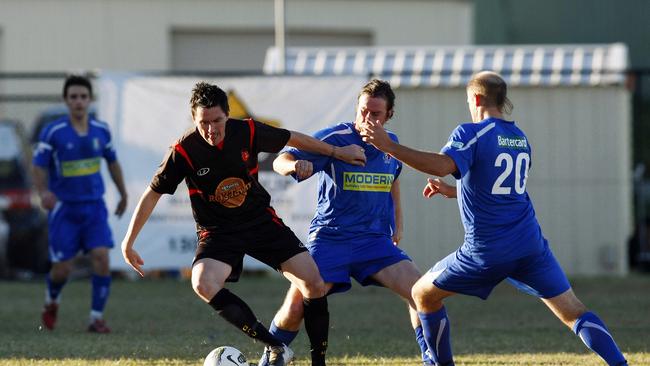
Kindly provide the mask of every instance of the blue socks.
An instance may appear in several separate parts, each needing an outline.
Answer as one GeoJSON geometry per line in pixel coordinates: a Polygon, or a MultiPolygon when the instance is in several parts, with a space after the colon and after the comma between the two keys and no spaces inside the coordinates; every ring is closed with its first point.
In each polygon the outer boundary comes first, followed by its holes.
{"type": "Polygon", "coordinates": [[[626,361],[605,325],[597,315],[591,312],[587,312],[580,317],[575,323],[572,330],[578,335],[587,347],[596,353],[606,361],[609,366],[616,366],[627,365],[626,361]]]}
{"type": "Polygon", "coordinates": [[[60,283],[56,283],[52,282],[49,272],[46,277],[46,281],[47,293],[48,299],[46,299],[46,302],[53,302],[58,303],[59,297],[61,293],[62,288],[63,288],[67,281],[64,281],[60,283]]]}
{"type": "Polygon", "coordinates": [[[429,354],[436,365],[445,366],[454,366],[450,337],[450,324],[444,306],[439,311],[432,313],[417,313],[420,319],[425,340],[429,350],[429,354]]]}
{"type": "Polygon", "coordinates": [[[110,276],[100,276],[94,274],[91,279],[92,285],[92,304],[91,309],[95,314],[103,312],[105,306],[110,292],[111,278],[110,276]]]}
{"type": "Polygon", "coordinates": [[[286,345],[288,345],[294,340],[298,333],[298,331],[294,331],[286,330],[278,328],[273,320],[269,328],[269,332],[286,345]]]}
{"type": "Polygon", "coordinates": [[[422,356],[422,361],[426,364],[432,364],[433,366],[434,362],[429,355],[428,351],[428,347],[425,340],[422,326],[420,325],[414,329],[416,338],[416,340],[420,348],[422,356]]]}

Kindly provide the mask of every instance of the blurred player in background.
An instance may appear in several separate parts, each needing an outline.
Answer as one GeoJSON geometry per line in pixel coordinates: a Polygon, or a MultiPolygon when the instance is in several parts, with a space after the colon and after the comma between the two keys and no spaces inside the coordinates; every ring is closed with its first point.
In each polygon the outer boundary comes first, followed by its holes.
{"type": "Polygon", "coordinates": [[[325,343],[329,319],[324,283],[313,260],[301,242],[276,214],[270,203],[270,196],[257,180],[259,152],[275,153],[288,145],[336,158],[358,165],[365,164],[365,157],[359,146],[336,147],[297,132],[272,127],[250,119],[246,121],[229,119],[229,105],[226,93],[216,85],[200,82],[195,85],[190,102],[194,125],[171,147],[150,185],[143,194],[134,213],[122,245],[124,259],[143,277],[143,260],[133,248],[137,235],[150,216],[162,194],[173,194],[183,179],[188,187],[193,214],[197,225],[198,245],[192,268],[192,286],[198,296],[212,307],[221,316],[249,336],[266,344],[265,352],[272,365],[284,365],[293,359],[293,352],[262,325],[245,302],[224,287],[226,281],[237,281],[241,274],[244,254],[248,254],[284,274],[303,293],[307,332],[313,344],[325,343]]]}
{"type": "Polygon", "coordinates": [[[59,120],[50,123],[42,129],[33,157],[34,182],[43,208],[48,210],[49,252],[52,267],[46,279],[47,286],[45,306],[42,315],[43,326],[51,331],[55,327],[61,292],[72,269],[73,260],[80,250],[90,255],[92,266],[92,302],[88,332],[110,333],[103,318],[103,312],[109,295],[111,282],[108,251],[114,245],[111,231],[108,224],[108,215],[103,196],[105,190],[100,171],[102,157],[107,161],[110,175],[121,196],[114,213],[119,217],[124,213],[127,203],[127,197],[120,164],[117,160],[109,129],[106,123],[89,118],[88,111],[93,96],[91,83],[86,77],[72,75],[66,79],[63,88],[63,98],[69,110],[69,115],[59,120]]]}
{"type": "MultiPolygon", "coordinates": [[[[398,179],[402,166],[401,162],[363,142],[359,133],[363,125],[371,120],[383,126],[394,114],[395,95],[389,83],[376,79],[367,83],[359,93],[355,121],[351,123],[342,123],[316,132],[314,137],[336,146],[355,144],[362,145],[367,158],[366,166],[356,166],[321,155],[317,155],[295,148],[288,149],[275,159],[274,168],[279,174],[292,175],[298,182],[318,173],[319,187],[317,212],[311,223],[308,247],[326,284],[328,293],[345,292],[351,288],[351,277],[364,286],[373,285],[385,286],[408,301],[411,320],[425,363],[433,362],[425,355],[427,348],[411,294],[412,285],[420,278],[421,274],[409,257],[397,245],[402,237],[403,229],[399,183],[398,179]]],[[[269,330],[287,345],[297,336],[303,315],[302,298],[297,288],[292,285],[269,330]]],[[[311,349],[312,365],[325,365],[326,344],[319,349],[311,349]]],[[[390,138],[397,142],[397,136],[389,131],[390,138]]],[[[265,366],[268,361],[263,357],[259,364],[265,366]]]]}
{"type": "Polygon", "coordinates": [[[453,365],[449,322],[442,300],[457,293],[476,296],[485,300],[497,284],[506,279],[518,289],[540,298],[559,319],[579,336],[586,346],[598,354],[610,365],[627,365],[626,361],[604,323],[597,315],[587,309],[574,293],[563,271],[554,257],[537,221],[531,201],[526,191],[526,184],[531,163],[531,148],[525,133],[516,126],[515,122],[504,120],[504,113],[508,113],[513,106],[507,97],[507,86],[503,79],[494,72],[484,71],[473,76],[467,87],[467,100],[473,123],[460,124],[453,132],[439,154],[415,150],[396,143],[385,133],[380,122],[369,123],[362,133],[364,140],[418,170],[440,177],[452,174],[458,181],[458,188],[446,184],[438,179],[429,179],[422,194],[427,198],[439,193],[447,197],[457,197],[465,233],[464,243],[459,249],[434,265],[413,287],[413,295],[424,330],[426,341],[437,365],[453,365]]]}

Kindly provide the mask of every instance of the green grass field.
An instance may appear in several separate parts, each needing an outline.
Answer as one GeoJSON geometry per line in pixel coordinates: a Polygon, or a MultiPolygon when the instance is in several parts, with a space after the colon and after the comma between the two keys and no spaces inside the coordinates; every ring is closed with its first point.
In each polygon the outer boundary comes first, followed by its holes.
{"type": "MultiPolygon", "coordinates": [[[[212,349],[220,345],[231,345],[239,349],[253,362],[257,362],[262,348],[221,319],[195,296],[188,281],[167,279],[131,281],[116,279],[105,315],[114,332],[109,335],[87,334],[85,330],[90,300],[88,280],[74,280],[64,289],[58,325],[54,332],[40,329],[40,311],[44,295],[44,285],[41,281],[25,282],[0,282],[0,365],[202,365],[202,358],[212,349]]],[[[597,356],[587,351],[581,341],[558,321],[537,299],[521,294],[507,285],[500,285],[488,301],[461,296],[448,299],[447,308],[452,324],[452,343],[458,365],[604,365],[597,356]]],[[[348,294],[330,296],[331,319],[329,365],[419,365],[418,353],[404,303],[387,290],[380,288],[363,288],[356,286],[348,294]]],[[[572,283],[578,296],[605,320],[632,365],[650,365],[650,276],[631,276],[627,278],[574,279],[572,283]]],[[[267,325],[281,302],[288,283],[278,276],[249,276],[229,287],[248,302],[262,321],[267,325]]],[[[297,356],[296,365],[308,365],[307,339],[303,330],[292,346],[297,356]]]]}

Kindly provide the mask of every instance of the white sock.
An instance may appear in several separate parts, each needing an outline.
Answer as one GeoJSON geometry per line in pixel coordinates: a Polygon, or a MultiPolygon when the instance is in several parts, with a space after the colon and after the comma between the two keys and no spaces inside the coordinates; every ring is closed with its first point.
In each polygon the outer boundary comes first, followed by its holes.
{"type": "Polygon", "coordinates": [[[54,303],[59,304],[60,302],[61,295],[54,299],[50,297],[49,291],[46,287],[45,292],[45,305],[49,305],[52,303],[54,303]]]}
{"type": "Polygon", "coordinates": [[[100,320],[103,319],[103,312],[95,311],[96,310],[91,310],[90,315],[90,321],[93,322],[96,320],[100,320]]]}

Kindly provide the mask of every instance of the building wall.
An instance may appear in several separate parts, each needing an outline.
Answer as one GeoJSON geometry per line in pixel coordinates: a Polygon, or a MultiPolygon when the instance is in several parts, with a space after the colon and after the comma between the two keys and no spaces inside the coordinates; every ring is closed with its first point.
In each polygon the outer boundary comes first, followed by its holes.
{"type": "MultiPolygon", "coordinates": [[[[92,70],[155,71],[261,72],[266,49],[274,44],[274,0],[0,0],[0,73],[25,72],[70,72],[92,70]]],[[[468,0],[403,0],[398,2],[387,0],[286,0],[286,14],[287,46],[359,46],[455,44],[463,45],[472,44],[472,2],[468,0]]],[[[9,77],[0,80],[0,118],[21,120],[29,131],[38,113],[46,106],[58,100],[63,79],[18,79],[9,77]],[[28,97],[17,102],[7,99],[6,95],[28,97]],[[50,96],[30,101],[29,95],[50,96]]]]}
{"type": "MultiPolygon", "coordinates": [[[[631,185],[631,144],[629,92],[622,87],[583,88],[573,87],[553,88],[513,88],[508,92],[515,106],[512,117],[527,134],[532,147],[532,166],[527,186],[544,234],[561,264],[570,275],[627,274],[627,242],[632,228],[631,185]]],[[[416,261],[424,270],[462,244],[463,234],[456,200],[438,197],[428,200],[422,198],[421,193],[427,176],[405,167],[401,176],[405,224],[405,234],[402,246],[416,261]]],[[[396,116],[388,127],[397,133],[402,143],[425,150],[438,152],[458,123],[472,121],[465,102],[466,96],[463,89],[419,89],[398,89],[397,95],[396,116]]]]}
{"type": "MultiPolygon", "coordinates": [[[[248,32],[274,35],[273,0],[220,0],[216,1],[200,0],[180,1],[144,0],[3,0],[0,4],[0,24],[4,37],[4,51],[0,56],[3,71],[43,71],[81,69],[167,70],[172,67],[172,36],[177,30],[207,32],[215,35],[248,32]]],[[[472,44],[472,3],[468,1],[439,0],[433,1],[334,0],[330,1],[302,0],[286,0],[286,31],[304,35],[311,32],[310,41],[318,41],[320,34],[331,42],[334,34],[345,40],[346,35],[368,34],[372,45],[472,44]]],[[[252,43],[255,47],[271,46],[252,43]]],[[[219,70],[220,65],[215,65],[214,70],[219,70]]]]}

